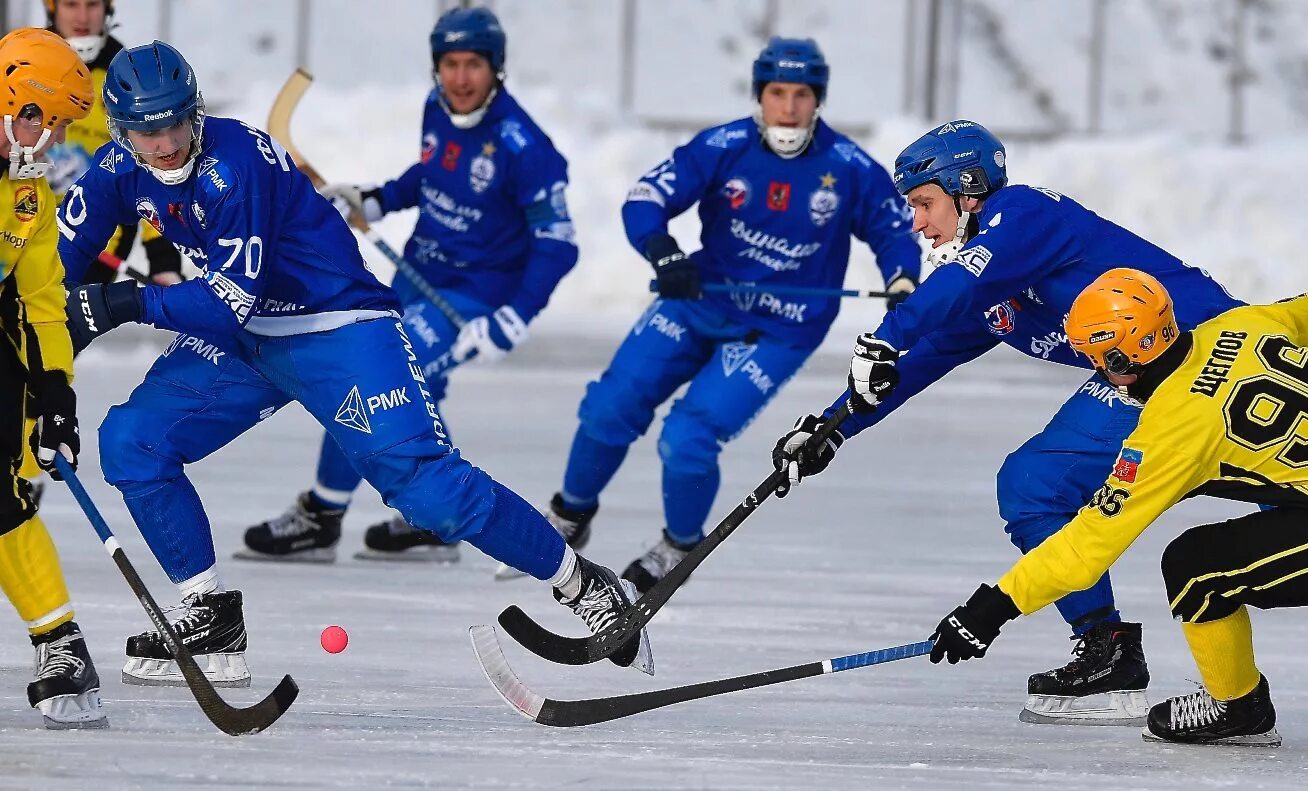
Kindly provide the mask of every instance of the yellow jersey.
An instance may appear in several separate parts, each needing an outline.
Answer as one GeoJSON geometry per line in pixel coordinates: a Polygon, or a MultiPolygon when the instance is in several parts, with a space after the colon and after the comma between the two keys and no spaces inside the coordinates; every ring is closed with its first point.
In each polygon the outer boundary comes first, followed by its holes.
{"type": "Polygon", "coordinates": [[[1308,505],[1308,348],[1308,294],[1271,305],[1238,307],[1201,324],[1190,333],[1191,345],[1180,365],[1158,385],[1144,406],[1138,426],[1125,441],[1110,477],[1072,521],[1020,559],[997,583],[1024,614],[1030,614],[1070,592],[1091,587],[1147,526],[1173,505],[1190,495],[1205,494],[1256,503],[1308,505]]]}
{"type": "Polygon", "coordinates": [[[57,249],[59,235],[55,223],[56,199],[46,179],[11,180],[5,171],[0,171],[0,325],[0,331],[16,350],[29,369],[62,370],[72,382],[72,348],[65,315],[64,271],[57,249]]]}

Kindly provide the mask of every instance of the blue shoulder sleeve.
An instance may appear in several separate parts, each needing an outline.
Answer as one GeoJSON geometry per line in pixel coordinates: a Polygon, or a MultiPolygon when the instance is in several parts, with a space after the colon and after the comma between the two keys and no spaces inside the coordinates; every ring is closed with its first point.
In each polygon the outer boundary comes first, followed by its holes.
{"type": "Polygon", "coordinates": [[[690,141],[676,149],[672,156],[643,175],[629,192],[622,208],[622,216],[627,237],[632,245],[643,258],[648,237],[656,233],[666,233],[669,221],[694,205],[705,192],[719,160],[729,142],[711,146],[709,140],[726,139],[723,126],[701,132],[690,141]]]}
{"type": "MultiPolygon", "coordinates": [[[[90,263],[95,260],[106,245],[119,225],[134,225],[139,219],[134,211],[134,206],[126,203],[116,188],[113,172],[104,166],[90,168],[68,189],[56,214],[56,222],[60,235],[58,250],[65,269],[67,283],[80,284],[90,263]]],[[[97,161],[108,161],[118,167],[134,167],[121,149],[110,143],[95,153],[97,161]],[[102,154],[113,159],[103,160],[102,154]]]]}
{"type": "Polygon", "coordinates": [[[574,229],[568,210],[565,193],[568,185],[567,162],[546,137],[533,135],[529,144],[518,149],[516,197],[518,205],[524,212],[530,236],[530,246],[522,284],[510,303],[524,320],[529,321],[543,309],[560,281],[574,266],[578,258],[574,229]]]}

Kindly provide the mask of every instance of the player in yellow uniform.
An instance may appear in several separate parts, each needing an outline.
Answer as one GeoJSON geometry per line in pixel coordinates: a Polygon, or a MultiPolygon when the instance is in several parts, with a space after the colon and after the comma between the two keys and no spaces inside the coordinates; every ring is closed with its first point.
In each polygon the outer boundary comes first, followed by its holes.
{"type": "Polygon", "coordinates": [[[0,39],[0,152],[8,166],[0,171],[0,460],[0,587],[26,624],[36,651],[36,676],[28,688],[29,702],[42,712],[47,728],[105,727],[109,724],[99,701],[99,680],[74,615],[56,551],[32,499],[30,484],[17,473],[29,441],[42,468],[52,470],[55,452],[75,463],[80,446],[72,381],[72,347],[65,320],[64,270],[57,253],[56,200],[44,176],[50,164],[39,159],[48,143],[62,139],[69,123],[88,114],[93,100],[90,72],[61,37],[44,30],[23,27],[0,39]],[[35,431],[29,435],[25,427],[29,404],[34,405],[35,431]]]}
{"type": "MultiPolygon", "coordinates": [[[[114,10],[113,0],[45,0],[48,28],[66,40],[90,70],[96,101],[89,114],[70,125],[65,142],[51,146],[47,156],[55,164],[49,176],[52,189],[59,198],[88,168],[99,165],[92,160],[94,153],[110,139],[106,116],[100,98],[109,62],[124,46],[110,32],[114,10]]],[[[117,276],[132,247],[139,229],[152,280],[162,285],[169,285],[181,281],[181,257],[179,252],[147,222],[119,227],[97,261],[93,262],[82,279],[86,282],[112,282],[117,276]]]]}
{"type": "Polygon", "coordinates": [[[1255,666],[1248,606],[1264,609],[1308,605],[1308,350],[1308,294],[1271,305],[1234,308],[1184,334],[1178,333],[1169,295],[1153,277],[1135,270],[1114,269],[1099,277],[1077,297],[1064,324],[1071,346],[1088,357],[1123,396],[1145,403],[1137,429],[1126,439],[1110,478],[1072,521],[1013,566],[995,586],[983,585],[938,625],[931,660],[959,661],[983,655],[1005,621],[1036,611],[1069,592],[1091,586],[1156,518],[1181,499],[1201,494],[1276,507],[1224,522],[1191,528],[1167,545],[1161,564],[1172,613],[1179,620],[1202,678],[1203,689],[1151,707],[1144,736],[1151,741],[1279,746],[1267,681],[1255,666]]]}

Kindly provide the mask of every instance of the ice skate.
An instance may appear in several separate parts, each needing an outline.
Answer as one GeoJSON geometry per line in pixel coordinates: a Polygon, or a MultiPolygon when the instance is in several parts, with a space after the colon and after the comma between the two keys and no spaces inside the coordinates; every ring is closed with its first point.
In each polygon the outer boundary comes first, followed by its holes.
{"type": "Polygon", "coordinates": [[[1245,696],[1228,701],[1215,700],[1202,686],[1196,693],[1174,697],[1152,707],[1142,736],[1147,741],[1205,745],[1222,745],[1276,747],[1281,746],[1281,738],[1275,727],[1275,711],[1270,698],[1268,681],[1261,676],[1258,686],[1245,696]]]}
{"type": "Polygon", "coordinates": [[[642,555],[631,562],[622,574],[622,578],[632,583],[642,596],[679,563],[699,542],[685,544],[677,542],[664,530],[660,536],[660,540],[642,555]]]}
{"type": "Polygon", "coordinates": [[[1148,712],[1146,693],[1149,675],[1142,648],[1140,623],[1102,623],[1075,639],[1074,658],[1065,666],[1031,676],[1028,683],[1028,700],[1018,719],[1024,722],[1042,724],[1096,725],[1143,725],[1148,712]]]}
{"type": "MultiPolygon", "coordinates": [[[[181,616],[171,623],[173,630],[192,654],[205,675],[215,686],[250,687],[250,675],[245,658],[247,638],[242,611],[242,595],[239,590],[196,595],[188,596],[179,608],[181,616]]],[[[184,685],[185,681],[171,652],[158,632],[150,631],[128,638],[126,647],[127,661],[122,672],[122,682],[137,685],[184,685]]]]}
{"type": "MultiPolygon", "coordinates": [[[[574,600],[565,600],[561,591],[554,588],[555,598],[584,621],[592,633],[597,633],[617,619],[625,609],[632,605],[637,598],[634,587],[630,582],[618,578],[612,570],[577,556],[578,568],[581,578],[581,591],[574,600]]],[[[625,645],[608,657],[615,664],[621,667],[633,667],[648,675],[654,675],[652,653],[646,628],[642,628],[638,637],[634,637],[625,645]]]]}
{"type": "Polygon", "coordinates": [[[291,507],[279,516],[247,529],[244,536],[245,547],[234,553],[233,558],[249,560],[288,562],[332,563],[335,559],[335,546],[340,538],[344,509],[321,507],[307,491],[301,493],[291,507]]]}
{"type": "MultiPolygon", "coordinates": [[[[598,506],[587,510],[571,510],[564,505],[561,494],[557,492],[542,512],[550,524],[574,550],[581,550],[589,541],[591,530],[590,524],[598,510],[598,506]]],[[[495,580],[505,581],[527,576],[521,571],[501,562],[495,573],[495,580]]]]}
{"type": "Polygon", "coordinates": [[[27,686],[28,702],[42,713],[45,726],[48,730],[109,728],[109,722],[100,702],[100,681],[77,623],[70,621],[44,634],[31,636],[35,651],[34,681],[27,686]]]}
{"type": "Polygon", "coordinates": [[[364,539],[365,549],[356,552],[354,558],[362,560],[398,561],[407,562],[427,562],[441,564],[454,564],[460,560],[459,542],[446,543],[433,533],[413,528],[401,517],[397,515],[390,519],[373,525],[366,530],[364,539]]]}

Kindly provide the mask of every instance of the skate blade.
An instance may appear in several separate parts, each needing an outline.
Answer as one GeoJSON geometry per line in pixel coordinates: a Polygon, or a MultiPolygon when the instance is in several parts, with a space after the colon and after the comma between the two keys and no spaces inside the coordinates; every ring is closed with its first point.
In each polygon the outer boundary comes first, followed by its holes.
{"type": "MultiPolygon", "coordinates": [[[[216,687],[247,688],[251,686],[251,678],[243,653],[215,653],[194,655],[195,660],[208,680],[216,687]]],[[[186,682],[175,661],[134,657],[129,657],[122,671],[122,683],[140,686],[185,686],[186,682]]]]}
{"type": "Polygon", "coordinates": [[[440,565],[453,565],[460,561],[459,549],[453,546],[420,545],[402,551],[384,551],[367,548],[360,550],[353,555],[354,559],[370,561],[411,563],[430,563],[440,565]]]}
{"type": "Polygon", "coordinates": [[[109,721],[102,707],[98,690],[90,690],[78,695],[63,695],[40,701],[37,706],[42,714],[45,728],[52,730],[90,729],[103,729],[109,727],[109,721]]]}
{"type": "MultiPolygon", "coordinates": [[[[648,635],[647,628],[642,627],[639,637],[639,645],[636,656],[630,667],[650,676],[654,676],[655,670],[652,655],[652,648],[648,635]]],[[[640,596],[632,582],[625,580],[619,580],[622,589],[629,605],[634,603],[640,596]]]]}
{"type": "Polygon", "coordinates": [[[506,564],[501,563],[497,568],[494,574],[494,579],[501,582],[523,578],[530,575],[506,564]]]}
{"type": "Polygon", "coordinates": [[[236,551],[232,554],[233,559],[264,562],[327,564],[334,563],[336,559],[335,547],[324,547],[278,555],[259,552],[253,549],[245,548],[236,551]]]}
{"type": "Polygon", "coordinates": [[[1215,740],[1198,742],[1178,741],[1163,738],[1155,734],[1146,726],[1142,731],[1143,740],[1149,742],[1188,746],[1227,746],[1273,748],[1280,747],[1283,742],[1280,735],[1274,727],[1266,733],[1227,737],[1215,740]]]}
{"type": "Polygon", "coordinates": [[[1103,693],[1078,697],[1028,694],[1026,705],[1019,715],[1019,721],[1034,724],[1075,725],[1080,726],[1141,726],[1146,724],[1149,706],[1145,692],[1132,690],[1103,693]]]}

